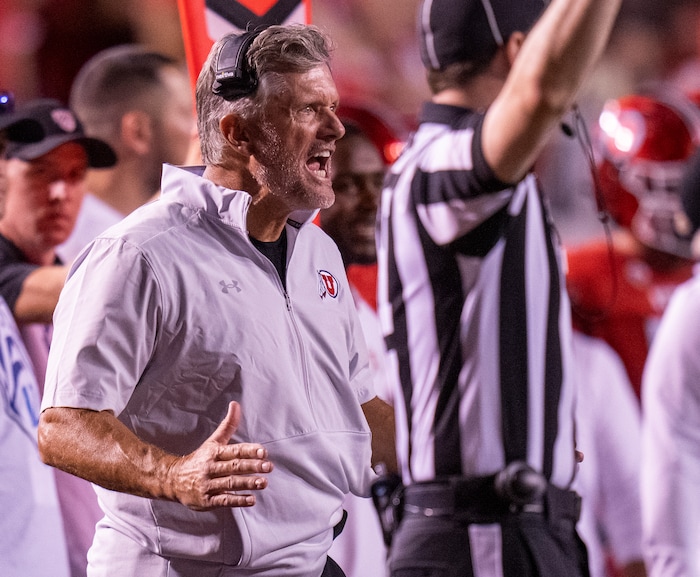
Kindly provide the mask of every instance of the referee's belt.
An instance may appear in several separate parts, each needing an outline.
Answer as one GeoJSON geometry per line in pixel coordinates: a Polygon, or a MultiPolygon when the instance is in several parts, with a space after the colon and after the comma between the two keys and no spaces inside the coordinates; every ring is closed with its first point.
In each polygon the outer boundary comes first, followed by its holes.
{"type": "Polygon", "coordinates": [[[575,524],[580,515],[581,499],[576,492],[559,488],[550,483],[541,475],[522,462],[514,462],[499,473],[478,477],[448,477],[431,481],[412,484],[403,489],[403,514],[420,514],[427,517],[451,517],[471,523],[482,523],[495,522],[510,515],[526,513],[542,515],[550,522],[570,521],[575,524]]]}

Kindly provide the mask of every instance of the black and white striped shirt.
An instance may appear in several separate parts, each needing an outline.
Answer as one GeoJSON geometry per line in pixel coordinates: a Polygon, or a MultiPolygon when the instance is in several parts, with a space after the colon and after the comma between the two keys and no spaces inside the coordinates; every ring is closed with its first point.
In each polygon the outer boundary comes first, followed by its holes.
{"type": "Polygon", "coordinates": [[[442,476],[491,474],[514,460],[525,460],[561,488],[569,485],[574,475],[574,396],[571,363],[569,302],[564,291],[558,253],[534,175],[529,175],[514,188],[499,182],[483,159],[479,139],[483,115],[465,109],[429,103],[423,109],[420,127],[388,174],[382,198],[378,236],[379,258],[379,315],[389,352],[389,369],[395,381],[398,452],[405,484],[442,476]]]}

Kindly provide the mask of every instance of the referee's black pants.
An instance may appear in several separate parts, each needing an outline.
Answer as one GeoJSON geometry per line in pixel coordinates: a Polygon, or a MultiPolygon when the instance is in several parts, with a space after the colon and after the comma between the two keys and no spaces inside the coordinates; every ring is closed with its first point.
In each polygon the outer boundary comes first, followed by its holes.
{"type": "Polygon", "coordinates": [[[575,529],[576,519],[567,517],[552,519],[540,513],[521,512],[504,514],[487,522],[474,523],[457,516],[428,516],[423,513],[406,512],[394,536],[390,553],[389,565],[391,577],[589,577],[586,550],[575,529]]]}

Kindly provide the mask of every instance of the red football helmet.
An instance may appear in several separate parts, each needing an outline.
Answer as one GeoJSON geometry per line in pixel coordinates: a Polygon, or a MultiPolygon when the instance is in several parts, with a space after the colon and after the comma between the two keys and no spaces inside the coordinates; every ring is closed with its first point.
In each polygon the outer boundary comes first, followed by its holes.
{"type": "Polygon", "coordinates": [[[372,109],[365,105],[341,104],[337,111],[338,117],[344,122],[351,122],[358,126],[362,132],[366,134],[379,150],[386,164],[393,163],[399,155],[405,144],[408,128],[391,116],[384,110],[380,112],[372,109]]]}
{"type": "Polygon", "coordinates": [[[678,214],[682,211],[679,193],[679,185],[688,159],[699,144],[700,110],[686,98],[675,97],[673,103],[646,95],[629,95],[606,102],[599,117],[597,176],[604,207],[619,225],[629,229],[636,238],[649,247],[682,257],[690,258],[690,241],[686,232],[677,229],[678,214]]]}

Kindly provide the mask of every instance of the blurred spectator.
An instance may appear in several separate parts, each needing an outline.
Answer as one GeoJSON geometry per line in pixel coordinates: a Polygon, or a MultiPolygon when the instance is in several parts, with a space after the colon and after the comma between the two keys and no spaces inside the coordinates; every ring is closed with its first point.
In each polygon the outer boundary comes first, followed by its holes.
{"type": "MultiPolygon", "coordinates": [[[[643,420],[641,494],[645,556],[650,577],[697,577],[700,573],[700,446],[700,311],[700,275],[696,275],[677,289],[664,314],[645,368],[642,393],[644,411],[643,420]]],[[[681,191],[684,213],[679,214],[679,221],[685,221],[692,233],[700,229],[700,153],[696,153],[682,182],[681,191]]],[[[695,234],[692,243],[694,258],[700,258],[700,238],[695,234]]]]}
{"type": "Polygon", "coordinates": [[[604,577],[611,574],[607,569],[620,570],[619,577],[641,577],[645,575],[642,551],[642,533],[639,480],[641,450],[640,443],[640,409],[632,390],[624,366],[618,356],[604,341],[574,332],[573,351],[578,390],[576,408],[577,430],[577,446],[585,456],[574,482],[574,487],[582,497],[582,506],[578,529],[588,551],[590,577],[604,577]]]}
{"type": "MultiPolygon", "coordinates": [[[[23,342],[28,352],[42,393],[49,347],[52,332],[51,317],[67,271],[56,256],[55,247],[66,239],[72,230],[84,193],[84,180],[88,167],[110,167],[117,159],[107,143],[86,136],[74,114],[55,100],[39,99],[28,103],[17,112],[23,117],[38,122],[43,130],[43,139],[34,143],[10,142],[7,148],[5,166],[7,178],[3,212],[0,218],[0,295],[7,303],[19,326],[23,342]]],[[[86,554],[93,537],[95,523],[101,516],[94,491],[86,481],[57,470],[56,480],[68,545],[72,577],[85,576],[87,563],[86,554]]]]}
{"type": "Polygon", "coordinates": [[[86,134],[107,142],[117,154],[118,163],[110,169],[89,171],[86,180],[86,194],[74,229],[68,240],[56,249],[63,262],[71,262],[83,247],[106,229],[155,196],[160,188],[162,165],[168,163],[178,165],[184,163],[195,128],[194,108],[186,70],[174,59],[140,45],[121,45],[101,51],[82,67],[72,86],[70,106],[82,121],[86,134]]]}
{"type": "MultiPolygon", "coordinates": [[[[662,3],[651,0],[626,0],[623,5],[604,55],[591,76],[583,86],[578,99],[580,118],[569,123],[573,126],[578,122],[582,124],[577,132],[580,136],[583,128],[593,133],[605,101],[641,91],[680,75],[687,76],[683,62],[694,51],[689,51],[690,43],[698,44],[699,32],[687,32],[694,29],[700,31],[697,12],[700,0],[672,0],[662,3]]],[[[547,146],[537,163],[537,172],[550,198],[552,212],[565,245],[573,245],[604,236],[604,229],[599,221],[587,155],[577,138],[570,138],[558,132],[547,146]],[[578,192],[574,195],[567,193],[572,189],[578,192]]],[[[698,76],[694,75],[691,82],[698,86],[698,76]]]]}
{"type": "MultiPolygon", "coordinates": [[[[391,404],[392,396],[384,366],[385,349],[376,310],[376,286],[377,276],[375,235],[377,211],[385,169],[395,145],[400,145],[400,141],[384,121],[369,110],[357,107],[341,107],[338,112],[346,128],[345,136],[337,142],[331,169],[335,202],[331,207],[320,211],[320,225],[337,244],[347,270],[348,278],[367,344],[376,392],[379,397],[391,404]]],[[[343,532],[334,542],[329,553],[338,563],[348,577],[382,577],[387,575],[385,547],[376,511],[371,500],[348,495],[343,506],[348,512],[348,519],[343,532]]]]}
{"type": "MultiPolygon", "coordinates": [[[[53,473],[40,460],[37,445],[37,427],[39,411],[39,388],[27,353],[12,315],[4,301],[0,297],[0,511],[0,533],[3,537],[0,553],[4,577],[69,577],[67,551],[53,473]]],[[[43,136],[41,125],[32,120],[12,114],[13,94],[0,91],[0,199],[5,195],[4,156],[7,139],[25,141],[39,141],[43,136]]]]}
{"type": "Polygon", "coordinates": [[[39,388],[15,322],[5,302],[0,297],[0,507],[2,511],[0,518],[0,531],[3,535],[0,553],[3,577],[66,577],[70,575],[64,529],[56,491],[56,483],[52,470],[40,461],[37,445],[37,427],[40,407],[39,388]]]}
{"type": "Polygon", "coordinates": [[[584,333],[604,339],[622,358],[636,394],[640,396],[641,376],[648,349],[661,316],[674,289],[692,275],[692,263],[689,238],[679,230],[674,219],[680,205],[678,186],[687,160],[697,146],[697,109],[679,97],[672,103],[651,96],[636,94],[609,100],[599,118],[600,132],[596,144],[600,158],[596,167],[601,207],[608,211],[617,225],[610,245],[604,240],[597,240],[569,249],[567,282],[572,303],[575,326],[584,333]]]}

